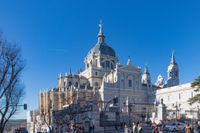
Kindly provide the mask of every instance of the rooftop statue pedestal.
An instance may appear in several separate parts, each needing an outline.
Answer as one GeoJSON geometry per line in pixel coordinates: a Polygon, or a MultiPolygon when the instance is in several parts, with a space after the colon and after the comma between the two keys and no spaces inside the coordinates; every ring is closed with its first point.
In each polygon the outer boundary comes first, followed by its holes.
{"type": "Polygon", "coordinates": [[[158,116],[158,120],[162,121],[166,120],[166,106],[163,102],[163,99],[161,99],[161,101],[157,108],[157,112],[158,110],[157,114],[158,116]]]}

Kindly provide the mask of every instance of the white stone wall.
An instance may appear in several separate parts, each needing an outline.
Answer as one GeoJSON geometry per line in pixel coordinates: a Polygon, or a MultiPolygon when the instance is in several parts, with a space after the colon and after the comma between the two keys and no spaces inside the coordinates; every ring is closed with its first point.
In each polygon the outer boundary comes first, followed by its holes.
{"type": "Polygon", "coordinates": [[[167,110],[176,110],[175,106],[177,106],[177,109],[180,111],[177,113],[182,114],[186,114],[186,117],[190,117],[191,113],[188,114],[187,112],[193,111],[196,112],[198,111],[198,107],[197,109],[198,104],[196,104],[190,105],[188,102],[189,98],[193,97],[194,96],[200,92],[194,92],[194,88],[191,87],[191,83],[186,83],[188,84],[184,84],[176,86],[160,89],[156,91],[156,99],[158,102],[162,100],[160,99],[163,99],[163,103],[167,106],[167,110]]]}

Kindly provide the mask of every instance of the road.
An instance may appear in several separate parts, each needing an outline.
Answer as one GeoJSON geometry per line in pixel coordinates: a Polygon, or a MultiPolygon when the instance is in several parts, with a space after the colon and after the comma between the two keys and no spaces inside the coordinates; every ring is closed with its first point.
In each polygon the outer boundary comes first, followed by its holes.
{"type": "MultiPolygon", "coordinates": [[[[152,130],[150,126],[146,126],[145,128],[144,126],[144,133],[152,133],[152,130]]],[[[119,130],[121,131],[112,130],[114,131],[106,131],[105,133],[124,133],[124,130],[119,130]]],[[[184,131],[179,131],[173,132],[165,131],[162,133],[184,133],[184,131]]],[[[104,132],[97,132],[99,133],[103,133],[104,132]]],[[[131,133],[130,131],[129,133],[131,133]]]]}

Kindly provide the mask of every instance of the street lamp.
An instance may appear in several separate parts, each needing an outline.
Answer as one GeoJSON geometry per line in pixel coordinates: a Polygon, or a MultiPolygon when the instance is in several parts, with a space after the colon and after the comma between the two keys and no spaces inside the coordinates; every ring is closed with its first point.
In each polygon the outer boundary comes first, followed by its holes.
{"type": "MultiPolygon", "coordinates": [[[[106,114],[105,116],[106,113],[106,110],[109,104],[113,102],[113,105],[116,106],[117,106],[118,101],[118,97],[115,96],[115,97],[109,100],[106,104],[104,109],[102,113],[103,113],[103,122],[105,122],[106,118],[106,114]]],[[[104,124],[103,125],[104,129],[104,133],[105,133],[106,129],[106,125],[104,124]]]]}
{"type": "Polygon", "coordinates": [[[199,121],[199,106],[197,106],[197,117],[199,121]]]}
{"type": "Polygon", "coordinates": [[[132,108],[134,104],[133,103],[129,103],[128,106],[129,119],[129,127],[131,127],[131,116],[132,108]]]}
{"type": "Polygon", "coordinates": [[[179,110],[180,112],[179,107],[177,104],[177,101],[175,106],[174,104],[173,106],[176,110],[175,109],[176,113],[176,121],[178,117],[178,114],[179,110]]]}
{"type": "Polygon", "coordinates": [[[127,107],[128,107],[128,126],[131,127],[131,119],[132,107],[134,107],[135,104],[133,103],[128,103],[128,104],[127,106],[125,102],[124,101],[124,106],[127,107]]]}

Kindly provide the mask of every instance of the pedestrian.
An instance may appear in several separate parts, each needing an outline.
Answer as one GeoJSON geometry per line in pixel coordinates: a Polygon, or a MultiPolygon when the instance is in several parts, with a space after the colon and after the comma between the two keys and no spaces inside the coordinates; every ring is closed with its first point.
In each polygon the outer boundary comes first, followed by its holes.
{"type": "Polygon", "coordinates": [[[192,133],[192,130],[190,124],[188,123],[185,129],[185,133],[192,133]]]}
{"type": "Polygon", "coordinates": [[[199,127],[198,122],[195,122],[193,128],[193,132],[195,133],[199,133],[199,127]]]}
{"type": "Polygon", "coordinates": [[[154,122],[153,121],[152,128],[152,133],[159,133],[157,124],[154,122]]]}
{"type": "Polygon", "coordinates": [[[95,128],[94,124],[92,127],[93,133],[94,133],[95,128]]]}
{"type": "Polygon", "coordinates": [[[128,127],[125,123],[124,128],[124,133],[128,133],[128,127]]]}
{"type": "Polygon", "coordinates": [[[138,125],[138,133],[144,133],[142,123],[141,123],[139,124],[138,125]]]}
{"type": "Polygon", "coordinates": [[[198,132],[200,133],[200,121],[197,122],[198,126],[198,132]]]}
{"type": "Polygon", "coordinates": [[[134,133],[138,133],[138,123],[135,123],[134,121],[133,126],[133,130],[132,128],[133,132],[134,133]]]}

